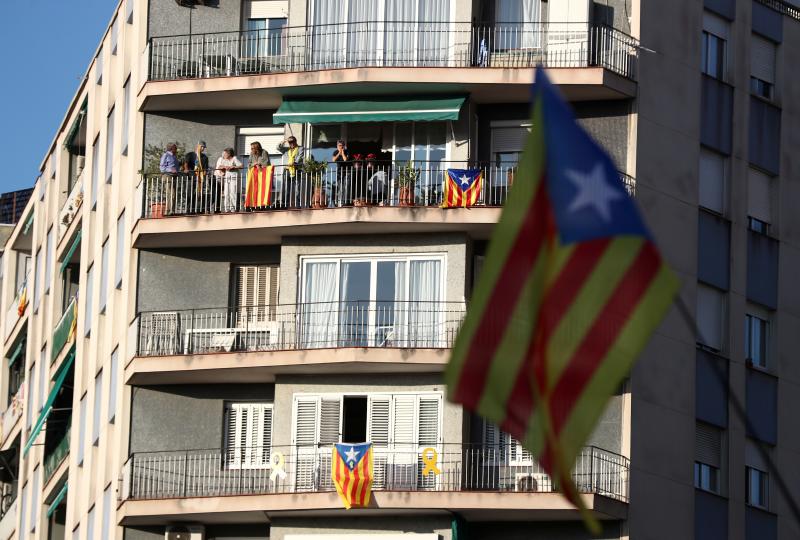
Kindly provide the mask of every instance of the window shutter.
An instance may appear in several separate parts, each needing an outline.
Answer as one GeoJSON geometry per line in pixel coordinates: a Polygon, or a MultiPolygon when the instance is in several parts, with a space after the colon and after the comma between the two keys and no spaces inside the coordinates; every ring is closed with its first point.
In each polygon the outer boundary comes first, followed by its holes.
{"type": "Polygon", "coordinates": [[[770,177],[760,172],[753,169],[749,169],[748,176],[748,215],[762,221],[768,223],[772,223],[771,210],[771,181],[770,177]]]}
{"type": "Polygon", "coordinates": [[[526,139],[530,131],[529,127],[494,127],[491,131],[493,152],[518,152],[524,149],[526,139]]]}
{"type": "Polygon", "coordinates": [[[395,446],[402,445],[413,445],[416,439],[414,426],[415,414],[416,396],[412,395],[395,395],[393,398],[393,420],[392,441],[395,446]]]}
{"type": "Polygon", "coordinates": [[[390,419],[390,406],[391,398],[388,396],[373,396],[370,398],[369,425],[368,434],[369,440],[376,446],[388,446],[390,439],[389,433],[390,419]]]}
{"type": "Polygon", "coordinates": [[[419,404],[418,442],[420,447],[426,447],[439,445],[440,440],[439,425],[441,401],[439,397],[420,397],[419,404]]]}
{"type": "Polygon", "coordinates": [[[275,306],[277,302],[277,292],[279,271],[276,265],[249,265],[236,267],[236,299],[240,314],[237,318],[240,326],[264,324],[268,321],[275,319],[275,306]]]}
{"type": "Polygon", "coordinates": [[[718,154],[705,150],[701,150],[700,155],[699,201],[700,205],[723,215],[725,207],[724,203],[725,185],[725,158],[718,154]]]}
{"type": "Polygon", "coordinates": [[[320,413],[320,430],[319,441],[320,445],[331,445],[340,441],[340,430],[341,398],[323,398],[321,402],[320,413]]]}
{"type": "Polygon", "coordinates": [[[296,404],[296,419],[294,444],[298,446],[309,446],[316,445],[317,425],[317,421],[319,406],[319,402],[318,398],[298,398],[296,404]]]}
{"type": "Polygon", "coordinates": [[[718,468],[721,466],[721,431],[709,425],[701,423],[696,423],[695,456],[696,461],[718,468]]]}
{"type": "Polygon", "coordinates": [[[708,32],[727,41],[729,38],[729,34],[730,24],[723,19],[707,11],[703,12],[703,29],[708,32]]]}
{"type": "Polygon", "coordinates": [[[696,337],[697,341],[702,343],[718,351],[723,349],[723,333],[722,329],[723,321],[723,296],[721,292],[713,288],[698,284],[697,293],[697,301],[696,314],[698,327],[700,334],[696,337]]]}
{"type": "Polygon", "coordinates": [[[751,44],[751,75],[763,81],[774,84],[775,80],[775,72],[776,50],[775,44],[768,40],[756,35],[752,35],[751,44]]]}

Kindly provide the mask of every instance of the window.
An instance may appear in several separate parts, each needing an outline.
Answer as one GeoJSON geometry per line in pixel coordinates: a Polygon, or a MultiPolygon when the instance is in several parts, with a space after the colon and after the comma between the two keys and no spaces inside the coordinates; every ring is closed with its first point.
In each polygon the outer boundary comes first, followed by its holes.
{"type": "Polygon", "coordinates": [[[86,538],[89,539],[94,539],[95,537],[94,532],[95,526],[94,526],[96,506],[92,506],[88,513],[87,517],[86,526],[87,533],[86,538]]]}
{"type": "Polygon", "coordinates": [[[700,154],[699,185],[699,205],[720,214],[725,214],[725,199],[727,191],[727,166],[726,157],[701,147],[700,154]]]}
{"type": "Polygon", "coordinates": [[[279,270],[278,266],[263,265],[253,266],[235,266],[236,285],[235,296],[238,309],[237,318],[237,326],[242,327],[247,326],[251,328],[264,323],[275,320],[278,295],[278,282],[279,270]]]}
{"type": "Polygon", "coordinates": [[[495,6],[495,16],[497,37],[494,47],[501,50],[514,49],[528,49],[540,46],[540,34],[535,26],[541,21],[540,10],[540,2],[536,0],[531,1],[509,0],[497,0],[495,6]]]}
{"type": "Polygon", "coordinates": [[[115,286],[118,290],[122,288],[125,240],[125,213],[124,210],[117,220],[116,241],[115,281],[115,286]]]}
{"type": "Polygon", "coordinates": [[[699,333],[697,337],[697,342],[716,351],[723,351],[723,338],[724,334],[725,310],[724,294],[717,289],[698,283],[697,296],[696,316],[699,333]]]}
{"type": "Polygon", "coordinates": [[[129,130],[131,101],[130,84],[130,74],[123,88],[123,121],[121,135],[121,154],[126,156],[128,152],[129,130]]]}
{"type": "Polygon", "coordinates": [[[126,3],[126,23],[131,24],[133,23],[133,17],[135,0],[127,0],[126,3]]]}
{"type": "Polygon", "coordinates": [[[41,288],[43,265],[42,252],[41,247],[36,250],[34,285],[34,312],[37,311],[40,303],[41,295],[41,288]]]}
{"type": "Polygon", "coordinates": [[[107,236],[102,246],[101,257],[101,266],[99,298],[99,312],[104,313],[106,309],[108,292],[108,277],[109,239],[107,236]]]}
{"type": "Polygon", "coordinates": [[[480,417],[482,443],[488,457],[492,458],[496,463],[519,464],[526,464],[531,465],[533,461],[532,454],[526,449],[522,445],[519,441],[507,433],[504,432],[497,426],[480,417]]]}
{"type": "Polygon", "coordinates": [[[228,403],[225,410],[225,423],[227,464],[228,468],[240,468],[244,469],[267,468],[269,464],[272,438],[272,428],[273,408],[272,404],[262,403],[228,403]]]}
{"type": "Polygon", "coordinates": [[[102,540],[110,540],[113,538],[114,524],[111,519],[112,509],[112,486],[110,483],[104,491],[103,498],[103,509],[102,536],[102,540]]]}
{"type": "Polygon", "coordinates": [[[34,399],[30,396],[35,396],[35,382],[34,371],[37,364],[33,363],[28,370],[27,379],[27,385],[26,394],[30,398],[25,402],[26,417],[26,428],[29,432],[33,424],[34,408],[34,399]]]}
{"type": "Polygon", "coordinates": [[[44,346],[40,352],[39,366],[40,365],[39,371],[38,392],[38,409],[41,413],[46,397],[46,393],[48,386],[47,371],[46,366],[48,365],[46,352],[48,347],[44,346]]]}
{"type": "Polygon", "coordinates": [[[118,348],[112,352],[110,362],[109,387],[108,410],[108,422],[112,423],[114,422],[117,403],[117,388],[118,366],[118,348]]]}
{"type": "Polygon", "coordinates": [[[401,255],[383,257],[323,258],[303,259],[301,282],[301,302],[305,305],[302,320],[302,340],[305,347],[400,346],[442,346],[446,344],[440,303],[443,298],[444,260],[442,256],[401,255]]]}
{"type": "Polygon", "coordinates": [[[41,467],[37,467],[33,472],[33,478],[31,488],[30,521],[29,519],[29,531],[34,532],[36,528],[38,518],[39,502],[39,495],[41,491],[40,480],[41,467]]]}
{"type": "Polygon", "coordinates": [[[86,424],[87,417],[86,402],[87,394],[84,394],[81,399],[79,405],[79,422],[78,443],[77,462],[79,466],[82,466],[84,461],[85,446],[86,424]]]}
{"type": "Polygon", "coordinates": [[[755,34],[751,36],[751,69],[750,88],[752,93],[760,97],[770,100],[774,98],[775,77],[776,65],[776,44],[755,34]]]}
{"type": "Polygon", "coordinates": [[[48,162],[49,164],[50,178],[53,179],[56,177],[56,152],[54,151],[50,154],[48,162]]]}
{"type": "Polygon", "coordinates": [[[110,183],[112,180],[113,165],[114,149],[114,120],[115,108],[112,106],[107,118],[106,141],[106,182],[110,183]]]}
{"type": "Polygon", "coordinates": [[[101,421],[102,395],[102,379],[103,371],[102,369],[95,375],[93,403],[94,405],[93,414],[92,437],[93,444],[97,445],[99,441],[101,421]]]}
{"type": "Polygon", "coordinates": [[[92,166],[91,189],[91,196],[92,210],[96,210],[98,197],[99,181],[99,135],[93,143],[92,154],[92,166]]]}
{"type": "Polygon", "coordinates": [[[722,457],[722,430],[708,424],[696,422],[694,478],[696,488],[715,493],[720,493],[720,472],[722,457]]]}
{"type": "Polygon", "coordinates": [[[80,534],[80,524],[78,524],[73,531],[72,536],[72,540],[80,540],[81,535],[80,534]]]}
{"type": "Polygon", "coordinates": [[[41,170],[36,182],[39,186],[39,200],[42,201],[45,199],[47,190],[47,181],[42,171],[41,170]]]}
{"type": "Polygon", "coordinates": [[[701,48],[702,52],[701,65],[701,69],[703,73],[717,79],[722,80],[726,79],[727,44],[729,33],[729,23],[722,19],[706,11],[703,16],[703,27],[701,48]]]}
{"type": "Polygon", "coordinates": [[[751,365],[763,368],[767,367],[769,349],[768,345],[769,341],[769,322],[763,318],[751,314],[747,314],[745,324],[745,351],[746,359],[751,365]]]}
{"type": "Polygon", "coordinates": [[[115,18],[112,24],[111,31],[111,37],[110,35],[111,43],[111,54],[116,56],[118,49],[119,27],[119,19],[115,18]]]}
{"type": "Polygon", "coordinates": [[[9,381],[8,404],[13,403],[16,395],[24,383],[25,354],[26,342],[24,338],[21,342],[13,348],[13,352],[9,360],[9,381]]]}
{"type": "Polygon", "coordinates": [[[247,31],[245,45],[245,56],[252,57],[274,56],[284,54],[284,42],[287,23],[287,18],[283,17],[273,17],[271,18],[249,18],[247,21],[247,31]]]}
{"type": "Polygon", "coordinates": [[[103,52],[101,48],[95,61],[95,80],[98,85],[102,84],[103,70],[103,52]]]}
{"type": "Polygon", "coordinates": [[[85,336],[87,336],[91,333],[91,329],[93,318],[93,275],[94,269],[92,263],[87,272],[85,302],[85,317],[84,326],[85,336]]]}
{"type": "Polygon", "coordinates": [[[772,179],[773,178],[751,167],[748,171],[748,194],[747,192],[749,227],[751,229],[764,234],[768,233],[770,223],[772,223],[772,179]]]}
{"type": "Polygon", "coordinates": [[[45,271],[44,284],[44,295],[50,292],[50,283],[52,275],[54,251],[54,231],[52,226],[47,233],[46,245],[45,266],[44,273],[45,271]]]}
{"type": "Polygon", "coordinates": [[[769,477],[767,472],[751,467],[746,467],[746,504],[764,509],[768,509],[768,499],[769,477]]]}

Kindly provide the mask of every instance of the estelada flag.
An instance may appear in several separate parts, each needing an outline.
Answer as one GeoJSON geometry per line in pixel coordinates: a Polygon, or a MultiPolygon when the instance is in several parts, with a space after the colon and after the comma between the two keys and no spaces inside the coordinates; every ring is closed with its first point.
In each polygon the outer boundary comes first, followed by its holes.
{"type": "Polygon", "coordinates": [[[332,465],[331,476],[337,491],[346,509],[356,506],[363,507],[368,506],[371,493],[371,486],[373,478],[373,452],[371,443],[361,443],[359,444],[334,444],[332,451],[332,465]]]}
{"type": "Polygon", "coordinates": [[[482,189],[483,177],[481,170],[477,169],[447,169],[444,188],[443,208],[466,207],[476,205],[482,189]]]}
{"type": "Polygon", "coordinates": [[[244,208],[256,208],[269,206],[272,202],[272,194],[274,170],[274,165],[269,165],[265,167],[250,167],[247,173],[246,194],[244,208]]]}
{"type": "Polygon", "coordinates": [[[532,129],[524,150],[514,186],[491,240],[479,280],[445,373],[449,398],[498,425],[532,452],[570,501],[580,508],[588,526],[597,531],[597,523],[586,510],[571,477],[571,467],[609,399],[626,375],[672,303],[678,288],[678,279],[664,263],[632,199],[628,194],[609,156],[583,130],[542,69],[538,67],[532,95],[532,129]]]}

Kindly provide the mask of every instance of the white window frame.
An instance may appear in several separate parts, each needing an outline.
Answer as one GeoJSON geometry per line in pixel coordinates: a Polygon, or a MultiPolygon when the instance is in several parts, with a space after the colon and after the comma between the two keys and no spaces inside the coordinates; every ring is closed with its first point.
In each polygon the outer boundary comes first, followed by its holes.
{"type": "MultiPolygon", "coordinates": [[[[248,402],[239,401],[225,403],[225,423],[224,427],[225,447],[225,466],[229,469],[271,469],[270,463],[274,430],[274,404],[267,402],[248,402]],[[270,411],[269,442],[263,441],[264,427],[257,432],[262,438],[261,444],[252,444],[250,440],[241,441],[241,427],[235,428],[238,440],[230,441],[230,423],[232,419],[239,424],[241,419],[240,412],[233,411],[258,408],[262,410],[262,423],[265,411],[270,411]],[[242,456],[241,449],[250,447],[251,451],[242,456]]],[[[250,427],[246,428],[247,435],[244,439],[249,439],[253,432],[250,427]]],[[[248,422],[252,421],[253,415],[248,413],[248,422]]]]}

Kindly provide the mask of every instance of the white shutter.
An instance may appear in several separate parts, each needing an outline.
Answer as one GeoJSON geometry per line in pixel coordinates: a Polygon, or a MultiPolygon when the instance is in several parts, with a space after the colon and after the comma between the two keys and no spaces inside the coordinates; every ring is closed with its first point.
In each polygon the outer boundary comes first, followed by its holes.
{"type": "Polygon", "coordinates": [[[271,443],[272,415],[272,405],[263,403],[230,403],[226,409],[226,445],[228,452],[228,468],[266,468],[269,463],[269,455],[271,443]]]}
{"type": "Polygon", "coordinates": [[[240,328],[246,326],[253,328],[264,326],[267,322],[275,319],[276,311],[275,307],[277,300],[278,275],[279,271],[278,267],[274,265],[249,265],[236,267],[236,299],[238,308],[237,323],[240,328]]]}
{"type": "Polygon", "coordinates": [[[716,350],[722,350],[723,338],[723,312],[724,306],[722,293],[714,288],[698,284],[697,294],[696,318],[700,335],[696,337],[697,341],[702,343],[716,350]]]}
{"type": "Polygon", "coordinates": [[[390,412],[391,396],[371,396],[369,400],[368,431],[368,439],[376,447],[387,447],[390,441],[390,412]]]}
{"type": "Polygon", "coordinates": [[[751,76],[774,85],[775,81],[776,46],[770,41],[756,35],[751,35],[751,76]]]}
{"type": "Polygon", "coordinates": [[[319,408],[320,402],[319,397],[297,397],[295,403],[295,419],[293,443],[295,447],[296,462],[295,473],[295,485],[298,490],[310,490],[314,488],[315,480],[316,450],[319,408]]]}
{"type": "Polygon", "coordinates": [[[724,202],[726,178],[725,169],[725,157],[701,148],[700,156],[699,177],[699,205],[724,215],[725,206],[724,202]]]}
{"type": "Polygon", "coordinates": [[[437,396],[421,396],[419,401],[418,439],[418,443],[421,448],[436,446],[440,443],[440,415],[441,399],[437,396]]]}
{"type": "Polygon", "coordinates": [[[392,442],[395,448],[411,445],[413,446],[416,438],[415,436],[416,396],[412,395],[394,395],[392,402],[392,414],[393,418],[392,435],[392,442]]]}
{"type": "Polygon", "coordinates": [[[753,169],[749,169],[748,176],[748,215],[764,222],[768,223],[772,223],[771,208],[771,181],[770,177],[760,172],[753,169]]]}
{"type": "Polygon", "coordinates": [[[270,154],[271,160],[275,157],[279,156],[277,148],[284,140],[284,126],[272,126],[270,127],[258,127],[238,128],[237,145],[236,151],[238,156],[248,156],[250,153],[250,144],[254,142],[259,142],[264,150],[270,154]]]}
{"type": "Polygon", "coordinates": [[[696,425],[695,450],[695,457],[696,461],[718,468],[721,466],[721,430],[712,426],[698,422],[696,425]]]}
{"type": "Polygon", "coordinates": [[[251,0],[246,2],[245,10],[246,18],[253,19],[287,18],[289,9],[288,0],[251,0]]]}
{"type": "Polygon", "coordinates": [[[323,446],[340,442],[340,423],[342,399],[338,397],[331,398],[325,397],[321,399],[320,416],[319,444],[323,446]]]}
{"type": "Polygon", "coordinates": [[[525,142],[530,132],[530,128],[521,126],[513,127],[493,127],[491,130],[491,138],[492,150],[494,153],[499,152],[518,152],[524,150],[525,142]]]}

